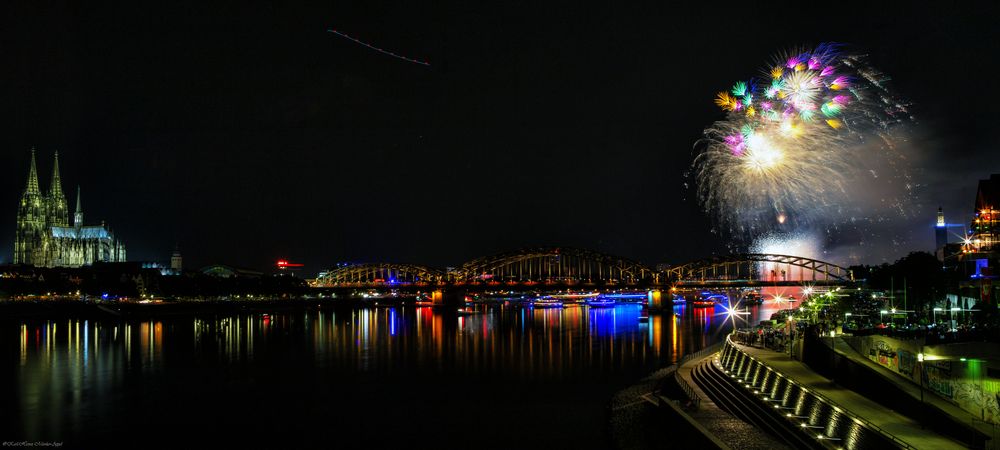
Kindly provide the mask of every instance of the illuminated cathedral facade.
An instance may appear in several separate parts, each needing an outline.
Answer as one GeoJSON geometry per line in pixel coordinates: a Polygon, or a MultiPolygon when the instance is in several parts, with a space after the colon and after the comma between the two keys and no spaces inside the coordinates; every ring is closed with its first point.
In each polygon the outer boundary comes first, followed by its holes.
{"type": "Polygon", "coordinates": [[[90,265],[96,262],[124,262],[126,257],[124,244],[116,239],[111,231],[103,225],[84,226],[79,186],[77,190],[76,203],[72,226],[70,222],[67,201],[62,189],[57,152],[55,158],[51,182],[47,193],[43,194],[39,186],[34,150],[32,150],[27,186],[21,197],[18,210],[13,260],[14,264],[26,264],[41,267],[77,267],[90,265]]]}

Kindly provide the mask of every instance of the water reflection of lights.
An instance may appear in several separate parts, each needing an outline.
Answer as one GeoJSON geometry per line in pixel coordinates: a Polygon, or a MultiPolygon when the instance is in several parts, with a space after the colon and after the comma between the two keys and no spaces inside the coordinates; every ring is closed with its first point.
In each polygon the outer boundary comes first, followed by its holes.
{"type": "Polygon", "coordinates": [[[588,318],[590,334],[594,336],[611,336],[618,335],[620,330],[625,333],[635,332],[639,330],[639,316],[641,307],[638,305],[624,305],[612,308],[588,308],[588,318]]]}
{"type": "MultiPolygon", "coordinates": [[[[220,366],[239,378],[252,369],[282,363],[281,372],[324,369],[326,375],[364,374],[410,376],[459,374],[529,380],[573,380],[581,376],[599,377],[629,371],[645,374],[721,338],[727,325],[707,309],[678,307],[675,314],[650,315],[649,323],[639,324],[640,304],[623,304],[608,308],[580,306],[548,310],[527,309],[515,303],[504,305],[475,305],[477,314],[458,316],[426,307],[401,306],[371,309],[331,310],[188,317],[144,321],[124,320],[24,322],[8,328],[19,335],[20,358],[9,363],[18,369],[18,399],[25,411],[49,411],[76,392],[91,392],[88,398],[111,398],[116,390],[125,389],[123,375],[135,370],[151,380],[168,380],[174,368],[220,366]]],[[[43,423],[50,418],[39,414],[34,423],[43,423]]]]}
{"type": "Polygon", "coordinates": [[[671,354],[677,357],[682,353],[679,345],[678,334],[678,330],[680,323],[681,318],[677,315],[674,315],[671,325],[671,354]]]}
{"type": "MultiPolygon", "coordinates": [[[[654,354],[658,355],[662,352],[661,345],[663,331],[664,317],[665,316],[657,315],[650,318],[648,322],[649,328],[648,333],[649,339],[649,343],[651,346],[654,354]]],[[[674,330],[676,327],[671,326],[674,330]]]]}
{"type": "Polygon", "coordinates": [[[710,330],[711,322],[713,314],[709,313],[708,308],[692,308],[692,314],[695,319],[700,325],[704,333],[706,333],[710,330]]]}

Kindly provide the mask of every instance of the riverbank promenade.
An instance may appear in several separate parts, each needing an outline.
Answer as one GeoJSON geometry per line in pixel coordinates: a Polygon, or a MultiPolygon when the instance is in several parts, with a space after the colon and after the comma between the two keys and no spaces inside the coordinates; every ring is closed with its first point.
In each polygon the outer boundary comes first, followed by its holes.
{"type": "Polygon", "coordinates": [[[786,354],[767,349],[763,349],[732,343],[740,350],[805,387],[826,397],[852,413],[865,419],[918,449],[961,449],[967,447],[960,443],[923,427],[916,421],[839,385],[815,372],[803,363],[792,359],[786,354]]]}

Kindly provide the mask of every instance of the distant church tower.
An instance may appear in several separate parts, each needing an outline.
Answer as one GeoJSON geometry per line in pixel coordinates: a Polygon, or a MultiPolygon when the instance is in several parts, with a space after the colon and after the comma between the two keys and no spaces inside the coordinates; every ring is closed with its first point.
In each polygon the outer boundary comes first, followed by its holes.
{"type": "Polygon", "coordinates": [[[171,269],[179,274],[182,272],[182,257],[179,248],[175,246],[175,248],[172,253],[170,261],[170,265],[171,269]]]}
{"type": "Polygon", "coordinates": [[[73,225],[75,228],[79,228],[83,226],[83,215],[81,203],[81,197],[80,188],[78,184],[77,188],[76,203],[74,217],[74,221],[73,225]]]}

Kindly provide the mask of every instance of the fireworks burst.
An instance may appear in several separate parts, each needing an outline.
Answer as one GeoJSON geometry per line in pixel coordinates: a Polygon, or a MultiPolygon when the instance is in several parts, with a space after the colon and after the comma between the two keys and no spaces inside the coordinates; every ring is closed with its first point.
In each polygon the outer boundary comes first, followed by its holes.
{"type": "Polygon", "coordinates": [[[701,203],[735,239],[752,238],[776,229],[800,229],[833,222],[830,212],[843,213],[844,206],[850,204],[852,188],[876,161],[891,160],[889,166],[900,167],[894,160],[900,157],[891,142],[895,126],[909,119],[906,104],[895,99],[885,87],[886,76],[867,65],[863,56],[845,53],[835,44],[822,44],[814,49],[783,55],[763,70],[762,76],[736,82],[731,89],[718,94],[714,102],[727,113],[725,118],[705,130],[694,165],[701,203]],[[872,143],[877,146],[879,155],[872,155],[872,143]]]}

